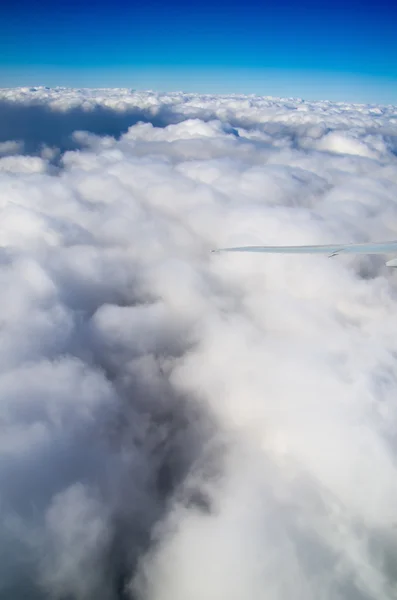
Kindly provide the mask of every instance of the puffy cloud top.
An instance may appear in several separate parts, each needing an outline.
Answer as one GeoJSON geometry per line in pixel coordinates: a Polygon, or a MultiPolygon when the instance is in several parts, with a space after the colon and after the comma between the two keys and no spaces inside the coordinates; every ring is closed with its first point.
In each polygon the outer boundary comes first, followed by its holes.
{"type": "Polygon", "coordinates": [[[249,598],[272,600],[381,600],[394,597],[397,511],[396,432],[397,291],[394,270],[388,270],[382,257],[353,256],[213,255],[209,250],[218,246],[249,244],[307,244],[397,239],[397,108],[239,96],[220,97],[113,90],[22,88],[0,90],[0,295],[2,343],[0,349],[0,529],[3,551],[0,563],[0,598],[99,600],[245,600],[249,598]]]}

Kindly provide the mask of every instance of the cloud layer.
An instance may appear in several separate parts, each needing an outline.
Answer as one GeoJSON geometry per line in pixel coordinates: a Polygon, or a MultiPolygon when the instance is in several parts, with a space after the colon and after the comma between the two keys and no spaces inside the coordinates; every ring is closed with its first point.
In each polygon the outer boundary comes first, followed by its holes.
{"type": "Polygon", "coordinates": [[[213,255],[209,251],[216,246],[248,244],[306,244],[397,239],[397,108],[238,96],[220,97],[111,90],[34,89],[1,90],[0,99],[0,258],[2,343],[0,349],[0,533],[3,544],[0,565],[0,598],[70,600],[246,600],[252,598],[267,600],[383,600],[396,595],[397,474],[396,470],[397,290],[394,271],[385,268],[383,257],[360,257],[213,255]]]}

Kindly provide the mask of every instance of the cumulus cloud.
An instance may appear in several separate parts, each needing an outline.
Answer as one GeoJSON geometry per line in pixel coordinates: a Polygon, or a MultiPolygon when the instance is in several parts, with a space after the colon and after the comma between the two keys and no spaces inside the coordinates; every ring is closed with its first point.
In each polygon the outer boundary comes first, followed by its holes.
{"type": "Polygon", "coordinates": [[[221,97],[112,90],[31,89],[2,90],[0,138],[0,262],[2,343],[0,349],[0,533],[3,544],[0,565],[0,599],[103,600],[245,600],[249,598],[319,600],[383,600],[396,595],[397,510],[396,433],[397,335],[395,274],[380,256],[353,256],[213,255],[213,247],[244,244],[301,244],[397,239],[397,108],[239,96],[221,97]]]}

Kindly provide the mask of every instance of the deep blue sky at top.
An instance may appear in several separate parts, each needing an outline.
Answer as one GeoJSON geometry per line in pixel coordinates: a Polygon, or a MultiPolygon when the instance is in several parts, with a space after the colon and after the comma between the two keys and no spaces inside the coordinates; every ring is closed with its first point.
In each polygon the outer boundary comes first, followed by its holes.
{"type": "Polygon", "coordinates": [[[179,0],[113,0],[81,1],[75,0],[3,0],[0,6],[0,86],[22,85],[121,86],[150,89],[183,89],[188,91],[253,93],[347,100],[397,103],[397,2],[365,0],[336,0],[332,2],[317,0],[274,0],[261,2],[209,0],[186,2],[179,0]]]}

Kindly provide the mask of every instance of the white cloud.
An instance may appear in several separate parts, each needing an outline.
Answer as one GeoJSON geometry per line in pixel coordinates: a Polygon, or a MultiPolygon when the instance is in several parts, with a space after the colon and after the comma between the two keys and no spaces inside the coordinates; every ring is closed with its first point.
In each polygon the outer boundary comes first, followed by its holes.
{"type": "Polygon", "coordinates": [[[347,242],[397,238],[396,108],[237,96],[221,97],[112,90],[36,89],[1,90],[0,111],[17,111],[26,127],[0,130],[0,263],[2,344],[0,351],[0,531],[9,551],[0,564],[0,598],[59,598],[112,600],[130,596],[141,600],[302,599],[382,600],[395,594],[394,529],[397,522],[396,432],[397,333],[395,273],[385,267],[383,257],[357,257],[212,255],[210,249],[223,245],[347,242]]]}
{"type": "Polygon", "coordinates": [[[7,171],[15,173],[28,173],[43,172],[46,168],[46,163],[38,157],[22,157],[18,155],[13,155],[0,158],[0,171],[7,171]]]}
{"type": "Polygon", "coordinates": [[[0,156],[4,156],[16,154],[20,153],[23,149],[23,145],[19,142],[15,141],[3,141],[5,142],[0,142],[0,156]]]}

